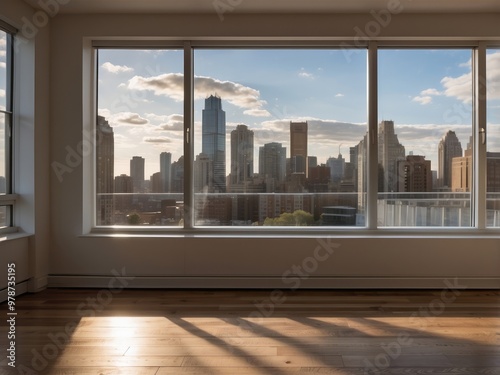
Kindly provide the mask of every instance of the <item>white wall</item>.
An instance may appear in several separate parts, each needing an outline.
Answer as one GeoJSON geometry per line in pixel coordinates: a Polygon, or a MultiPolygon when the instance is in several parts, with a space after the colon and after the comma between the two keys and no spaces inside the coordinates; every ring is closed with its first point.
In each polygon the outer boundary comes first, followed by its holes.
{"type": "Polygon", "coordinates": [[[14,213],[14,225],[18,226],[21,233],[0,238],[0,290],[6,287],[7,263],[15,262],[17,282],[27,282],[27,287],[32,291],[43,289],[47,283],[49,244],[49,173],[49,60],[49,24],[40,25],[36,30],[26,28],[27,22],[31,21],[35,13],[33,9],[21,1],[7,0],[2,3],[0,14],[2,19],[20,30],[15,50],[14,79],[15,130],[14,137],[14,188],[19,197],[14,213]]]}
{"type": "MultiPolygon", "coordinates": [[[[126,275],[139,276],[132,285],[165,286],[262,286],[285,287],[295,285],[290,279],[281,279],[282,274],[312,256],[319,245],[316,238],[301,237],[287,238],[194,236],[109,237],[103,236],[84,236],[83,199],[86,172],[80,164],[60,182],[54,173],[50,173],[51,189],[50,285],[86,285],[105,286],[106,279],[79,277],[113,275],[113,271],[125,269],[126,275]]],[[[222,23],[215,13],[206,15],[60,15],[51,23],[50,56],[51,161],[65,162],[67,146],[75,148],[82,138],[82,127],[88,127],[92,113],[83,112],[83,104],[88,98],[82,85],[82,70],[88,68],[89,58],[82,52],[85,37],[117,37],[128,36],[182,38],[245,37],[255,38],[306,37],[322,38],[334,37],[353,38],[356,26],[362,29],[373,19],[370,15],[244,15],[226,14],[222,23]]],[[[334,235],[330,241],[341,246],[330,256],[321,262],[311,275],[319,278],[300,281],[301,286],[384,287],[399,286],[441,287],[445,278],[461,277],[471,287],[500,287],[500,243],[497,236],[428,237],[408,236],[385,236],[379,235],[359,237],[334,235]]],[[[500,37],[499,16],[491,14],[441,15],[400,15],[393,15],[388,27],[381,28],[380,38],[399,39],[439,37],[445,39],[461,38],[470,40],[500,37]]],[[[311,268],[315,263],[305,263],[311,268]]]]}

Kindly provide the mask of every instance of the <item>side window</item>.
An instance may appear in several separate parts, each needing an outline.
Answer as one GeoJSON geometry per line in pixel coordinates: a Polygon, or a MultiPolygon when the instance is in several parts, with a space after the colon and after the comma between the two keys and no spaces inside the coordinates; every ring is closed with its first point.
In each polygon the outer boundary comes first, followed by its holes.
{"type": "Polygon", "coordinates": [[[9,196],[12,192],[12,170],[11,166],[12,158],[11,148],[12,142],[11,138],[13,122],[13,105],[12,100],[13,96],[12,92],[13,82],[13,52],[12,43],[13,37],[11,34],[0,29],[0,228],[12,226],[12,214],[13,204],[12,200],[9,196]]]}

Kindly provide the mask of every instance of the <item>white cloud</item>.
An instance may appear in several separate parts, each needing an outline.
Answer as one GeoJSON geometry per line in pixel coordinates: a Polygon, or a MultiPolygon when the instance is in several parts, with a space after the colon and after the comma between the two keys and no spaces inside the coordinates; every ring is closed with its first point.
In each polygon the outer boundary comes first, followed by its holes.
{"type": "Polygon", "coordinates": [[[305,70],[303,67],[300,72],[298,74],[299,77],[309,79],[313,79],[316,77],[313,74],[306,71],[305,70]]]}
{"type": "MultiPolygon", "coordinates": [[[[203,99],[210,95],[216,94],[226,101],[247,111],[249,111],[244,113],[254,116],[267,117],[271,115],[263,107],[267,104],[264,100],[260,99],[260,92],[252,88],[230,81],[221,81],[210,77],[196,76],[194,80],[195,94],[195,99],[203,99]]],[[[135,90],[147,90],[152,91],[156,95],[160,95],[167,96],[177,101],[183,101],[183,91],[184,79],[183,74],[177,73],[169,73],[157,76],[147,77],[136,76],[128,81],[128,88],[135,90]]]]}
{"type": "Polygon", "coordinates": [[[462,67],[471,68],[472,64],[472,59],[470,59],[465,63],[463,63],[459,64],[459,67],[462,67]]]}
{"type": "Polygon", "coordinates": [[[0,68],[1,68],[5,69],[6,67],[6,63],[4,62],[0,62],[0,68]]]}
{"type": "Polygon", "coordinates": [[[436,89],[434,88],[430,88],[422,91],[421,91],[420,95],[423,96],[438,96],[443,94],[436,89]]]}
{"type": "Polygon", "coordinates": [[[119,114],[119,116],[115,120],[123,124],[138,125],[144,125],[149,123],[150,122],[146,119],[140,116],[139,114],[135,113],[124,112],[124,113],[119,114]]]}
{"type": "Polygon", "coordinates": [[[268,111],[264,109],[250,109],[244,111],[244,114],[256,117],[269,117],[270,115],[268,111]]]}
{"type": "Polygon", "coordinates": [[[161,130],[168,131],[176,131],[176,132],[185,130],[184,129],[184,119],[183,115],[179,114],[171,114],[173,115],[165,116],[166,120],[160,127],[161,130]]]}
{"type": "Polygon", "coordinates": [[[432,97],[430,96],[416,96],[411,100],[417,102],[423,105],[426,105],[432,103],[432,97]]]}
{"type": "Polygon", "coordinates": [[[0,89],[0,97],[3,97],[1,98],[5,97],[6,93],[6,92],[4,89],[0,89]]]}
{"type": "Polygon", "coordinates": [[[149,125],[149,120],[142,117],[138,113],[124,112],[120,112],[113,115],[110,110],[106,108],[98,108],[98,115],[106,118],[112,127],[116,127],[124,125],[149,125]]]}
{"type": "Polygon", "coordinates": [[[453,97],[458,99],[466,103],[470,103],[472,100],[472,73],[468,73],[457,77],[445,77],[440,81],[445,89],[444,94],[448,97],[453,97]]]}
{"type": "Polygon", "coordinates": [[[109,72],[114,74],[125,73],[133,72],[134,69],[126,66],[116,65],[113,64],[109,62],[106,62],[101,65],[101,66],[103,69],[109,72]]]}
{"type": "Polygon", "coordinates": [[[143,142],[148,143],[158,143],[162,144],[167,143],[172,143],[172,141],[170,138],[166,137],[144,137],[143,140],[143,142]]]}
{"type": "Polygon", "coordinates": [[[340,93],[337,93],[335,96],[335,97],[340,98],[340,97],[344,97],[344,94],[340,93]]]}
{"type": "MultiPolygon", "coordinates": [[[[466,103],[470,103],[472,100],[472,72],[467,73],[456,77],[444,77],[441,82],[445,89],[444,94],[449,97],[453,97],[466,103]]],[[[488,99],[500,99],[500,52],[495,52],[487,55],[487,71],[488,75],[487,88],[487,93],[488,99]]],[[[465,64],[461,64],[461,66],[471,67],[470,61],[465,64]]]]}
{"type": "Polygon", "coordinates": [[[417,96],[412,98],[412,101],[418,102],[422,105],[426,105],[432,103],[433,98],[431,97],[435,96],[439,96],[444,94],[443,93],[434,88],[430,88],[424,90],[419,93],[421,94],[417,96]]]}

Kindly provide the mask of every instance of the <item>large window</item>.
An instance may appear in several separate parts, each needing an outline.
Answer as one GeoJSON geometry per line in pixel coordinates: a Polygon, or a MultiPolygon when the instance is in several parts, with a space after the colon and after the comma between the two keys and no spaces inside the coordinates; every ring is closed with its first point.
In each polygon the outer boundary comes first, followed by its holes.
{"type": "Polygon", "coordinates": [[[12,142],[11,138],[13,118],[13,96],[12,92],[13,80],[13,69],[12,62],[13,58],[12,35],[0,29],[0,228],[8,227],[12,225],[12,198],[10,195],[12,192],[11,159],[11,146],[12,142]]]}
{"type": "Polygon", "coordinates": [[[200,226],[363,226],[365,213],[365,179],[363,140],[367,132],[366,89],[366,50],[358,51],[346,59],[346,51],[327,49],[197,49],[194,55],[195,136],[194,183],[194,224],[200,226]]]}
{"type": "Polygon", "coordinates": [[[476,58],[480,52],[472,47],[395,48],[386,46],[353,49],[292,47],[210,47],[204,42],[197,46],[186,45],[185,49],[136,49],[96,48],[97,59],[96,174],[95,226],[129,226],[198,229],[212,227],[262,228],[299,226],[313,228],[371,229],[410,228],[475,228],[485,221],[489,227],[500,227],[500,216],[497,212],[499,190],[493,185],[500,173],[496,169],[499,117],[498,87],[499,49],[487,49],[488,117],[488,151],[484,161],[479,148],[477,113],[485,110],[477,107],[476,58]],[[487,182],[482,195],[478,194],[481,169],[476,164],[487,163],[487,182]],[[481,214],[488,220],[477,220],[481,214]]]}
{"type": "Polygon", "coordinates": [[[466,227],[471,225],[471,215],[472,147],[472,100],[471,49],[380,49],[378,56],[379,73],[378,178],[379,197],[377,207],[378,225],[385,227],[433,226],[438,227],[466,227]]]}

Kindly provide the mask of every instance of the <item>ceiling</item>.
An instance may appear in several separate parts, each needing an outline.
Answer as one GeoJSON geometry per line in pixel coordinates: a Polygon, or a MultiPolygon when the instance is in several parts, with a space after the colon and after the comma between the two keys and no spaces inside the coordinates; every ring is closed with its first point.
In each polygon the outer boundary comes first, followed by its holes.
{"type": "MultiPolygon", "coordinates": [[[[443,13],[500,12],[500,0],[494,0],[65,0],[66,4],[60,6],[60,13],[209,13],[216,12],[216,5],[227,5],[226,12],[241,13],[322,13],[329,12],[352,13],[362,13],[374,10],[388,9],[389,6],[400,5],[403,12],[410,13],[443,13]]],[[[39,0],[24,0],[35,8],[40,8],[39,3],[45,3],[39,0]]]]}

